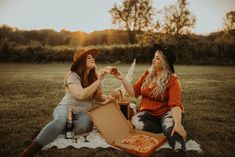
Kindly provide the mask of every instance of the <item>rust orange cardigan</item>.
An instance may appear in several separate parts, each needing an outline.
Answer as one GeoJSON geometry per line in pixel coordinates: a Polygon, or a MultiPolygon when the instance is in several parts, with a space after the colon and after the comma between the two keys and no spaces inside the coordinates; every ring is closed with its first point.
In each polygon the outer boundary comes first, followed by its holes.
{"type": "Polygon", "coordinates": [[[169,111],[170,111],[171,108],[175,106],[179,106],[181,108],[182,112],[184,112],[184,108],[181,102],[181,97],[182,93],[181,86],[179,79],[178,80],[177,76],[173,75],[170,76],[168,82],[168,86],[165,93],[163,97],[159,95],[155,98],[152,96],[150,96],[150,94],[153,89],[148,87],[141,88],[143,83],[144,83],[146,77],[148,76],[149,72],[147,71],[145,71],[141,77],[133,84],[135,95],[136,98],[141,95],[142,97],[138,110],[139,112],[142,111],[147,111],[156,116],[160,116],[169,111]]]}

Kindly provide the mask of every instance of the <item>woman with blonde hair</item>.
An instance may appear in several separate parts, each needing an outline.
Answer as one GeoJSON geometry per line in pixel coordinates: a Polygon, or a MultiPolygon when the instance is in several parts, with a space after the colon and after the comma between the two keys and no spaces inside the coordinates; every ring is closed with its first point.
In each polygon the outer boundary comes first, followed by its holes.
{"type": "Polygon", "coordinates": [[[62,100],[59,104],[54,110],[53,115],[53,120],[46,125],[37,136],[33,142],[18,156],[21,157],[28,157],[32,156],[39,151],[46,145],[54,140],[60,134],[65,130],[66,122],[67,122],[68,108],[72,109],[74,116],[73,124],[75,133],[79,133],[80,134],[88,132],[92,130],[93,123],[87,113],[93,106],[96,99],[103,103],[106,103],[114,99],[112,97],[103,95],[103,88],[102,81],[104,77],[107,72],[105,69],[102,69],[97,72],[96,69],[95,58],[98,53],[98,49],[91,49],[87,50],[81,49],[74,53],[73,59],[73,63],[71,67],[71,71],[66,75],[64,84],[66,88],[66,93],[62,100]]]}
{"type": "Polygon", "coordinates": [[[186,132],[182,124],[182,113],[184,112],[184,108],[181,102],[181,94],[182,94],[180,81],[176,75],[173,64],[176,59],[175,54],[169,49],[165,49],[156,43],[153,47],[154,58],[152,60],[152,64],[151,68],[143,73],[140,77],[133,85],[129,83],[124,76],[119,70],[114,76],[120,80],[121,80],[126,90],[131,96],[136,97],[143,96],[139,105],[138,112],[132,119],[132,122],[135,128],[155,133],[159,133],[163,132],[167,138],[169,143],[173,149],[173,156],[186,156],[185,152],[185,148],[186,132]]]}

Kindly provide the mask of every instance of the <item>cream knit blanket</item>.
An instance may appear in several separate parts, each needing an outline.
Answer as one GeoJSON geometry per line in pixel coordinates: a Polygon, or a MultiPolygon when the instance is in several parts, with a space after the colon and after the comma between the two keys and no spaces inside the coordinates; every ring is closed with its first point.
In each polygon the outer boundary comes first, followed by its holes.
{"type": "MultiPolygon", "coordinates": [[[[52,142],[43,148],[43,150],[45,150],[49,149],[54,146],[58,149],[67,148],[65,147],[71,146],[75,148],[87,147],[88,148],[95,148],[100,147],[105,148],[112,147],[116,149],[119,149],[108,144],[105,140],[96,129],[93,129],[90,133],[77,136],[76,135],[74,139],[66,139],[64,135],[60,135],[52,142]]],[[[196,141],[192,140],[188,140],[186,143],[186,151],[191,150],[193,150],[199,152],[199,153],[203,151],[202,150],[200,146],[196,141]]],[[[164,144],[159,148],[157,150],[164,148],[168,148],[171,149],[171,147],[167,142],[164,144]]]]}

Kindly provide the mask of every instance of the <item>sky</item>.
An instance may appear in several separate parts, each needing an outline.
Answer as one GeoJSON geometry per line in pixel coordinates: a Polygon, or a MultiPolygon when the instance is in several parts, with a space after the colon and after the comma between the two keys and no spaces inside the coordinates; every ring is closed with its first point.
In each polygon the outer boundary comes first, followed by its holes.
{"type": "MultiPolygon", "coordinates": [[[[112,25],[110,12],[108,12],[112,7],[114,3],[121,4],[122,0],[0,0],[0,24],[5,24],[22,30],[43,29],[53,29],[57,31],[64,29],[71,31],[78,31],[91,32],[97,30],[102,30],[114,28],[118,28],[112,25]]],[[[197,34],[201,34],[205,35],[213,32],[221,30],[223,26],[223,19],[227,12],[234,10],[235,12],[235,0],[187,0],[189,9],[192,13],[196,16],[197,20],[195,27],[192,31],[197,34]]],[[[174,5],[178,0],[152,0],[153,6],[157,11],[161,10],[165,6],[174,5]]]]}

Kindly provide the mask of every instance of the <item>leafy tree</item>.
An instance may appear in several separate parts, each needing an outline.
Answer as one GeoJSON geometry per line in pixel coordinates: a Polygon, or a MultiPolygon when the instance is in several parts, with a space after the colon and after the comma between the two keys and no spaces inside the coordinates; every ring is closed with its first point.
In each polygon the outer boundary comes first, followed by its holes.
{"type": "Polygon", "coordinates": [[[188,9],[186,0],[178,0],[178,2],[174,5],[168,6],[170,7],[165,7],[164,10],[163,20],[164,22],[161,27],[161,31],[164,33],[167,33],[175,35],[184,34],[189,34],[190,32],[190,28],[194,27],[194,26],[196,22],[196,18],[188,9]]]}
{"type": "Polygon", "coordinates": [[[226,13],[226,17],[224,19],[224,28],[226,31],[229,30],[235,29],[235,11],[231,11],[226,13]]]}
{"type": "Polygon", "coordinates": [[[130,43],[136,43],[136,35],[142,31],[147,29],[151,26],[153,18],[154,12],[154,8],[153,8],[150,0],[124,0],[120,6],[119,6],[115,3],[113,7],[109,12],[111,13],[112,19],[112,23],[115,24],[119,25],[119,29],[120,28],[127,31],[128,33],[130,43]]]}

